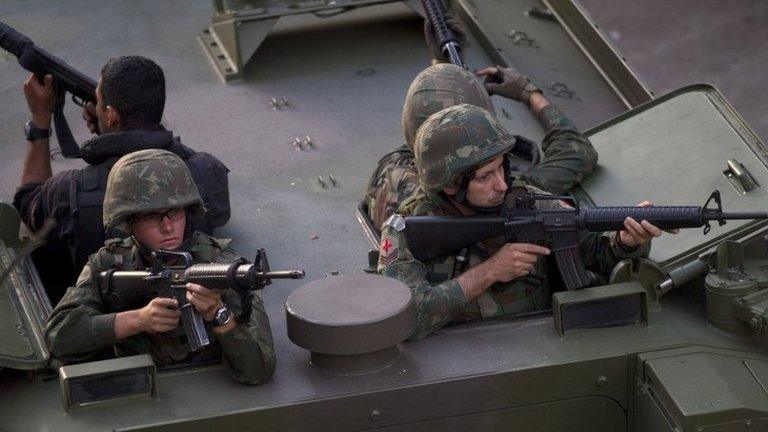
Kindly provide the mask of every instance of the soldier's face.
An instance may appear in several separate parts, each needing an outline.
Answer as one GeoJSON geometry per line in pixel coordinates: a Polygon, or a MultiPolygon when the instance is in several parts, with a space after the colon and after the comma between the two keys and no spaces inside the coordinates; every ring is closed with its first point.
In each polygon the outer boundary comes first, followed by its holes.
{"type": "Polygon", "coordinates": [[[475,173],[475,177],[469,182],[466,200],[473,205],[483,207],[500,205],[503,202],[508,186],[505,179],[503,164],[503,156],[501,155],[493,159],[488,163],[480,168],[475,173]]]}
{"type": "Polygon", "coordinates": [[[169,250],[175,250],[179,248],[183,241],[186,223],[186,213],[183,207],[162,212],[148,213],[139,214],[132,220],[131,227],[133,236],[146,247],[152,250],[162,249],[169,250]]]}

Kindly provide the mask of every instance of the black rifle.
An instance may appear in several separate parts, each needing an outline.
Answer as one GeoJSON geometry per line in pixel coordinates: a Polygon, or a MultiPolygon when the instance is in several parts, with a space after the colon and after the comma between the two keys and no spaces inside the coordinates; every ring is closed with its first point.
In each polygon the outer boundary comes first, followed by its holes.
{"type": "Polygon", "coordinates": [[[579,249],[579,230],[586,230],[594,232],[623,230],[626,217],[631,217],[637,221],[646,220],[662,229],[704,227],[704,235],[710,231],[710,221],[716,221],[721,225],[732,219],[768,219],[768,212],[751,212],[723,213],[720,194],[716,189],[702,207],[692,206],[668,206],[640,207],[628,206],[581,208],[573,197],[527,194],[522,194],[516,198],[516,204],[509,217],[491,216],[448,217],[444,216],[418,216],[405,218],[405,234],[410,249],[416,259],[422,261],[454,253],[465,247],[492,238],[502,237],[508,242],[540,243],[548,245],[552,251],[567,289],[571,290],[585,287],[593,283],[595,278],[584,266],[579,249]],[[535,210],[535,203],[542,200],[563,200],[574,207],[554,210],[535,210]],[[717,208],[708,208],[713,200],[717,208]]]}
{"type": "Polygon", "coordinates": [[[66,158],[80,158],[80,151],[64,116],[63,109],[65,103],[66,93],[72,93],[73,102],[80,106],[84,106],[88,102],[96,103],[95,93],[97,85],[96,81],[83,74],[66,63],[37,46],[27,37],[4,23],[0,22],[0,47],[14,55],[24,69],[34,73],[40,83],[44,83],[44,78],[46,74],[52,75],[54,79],[53,83],[56,95],[56,101],[53,116],[56,134],[62,156],[66,158]]]}
{"type": "MultiPolygon", "coordinates": [[[[112,311],[122,311],[135,309],[145,306],[151,298],[158,297],[173,298],[177,300],[182,314],[181,318],[191,350],[195,351],[210,344],[202,317],[186,297],[186,283],[195,283],[210,289],[226,290],[230,287],[247,299],[251,291],[259,290],[270,284],[272,279],[293,279],[304,278],[304,270],[270,271],[265,250],[260,248],[253,263],[248,263],[243,260],[230,263],[213,263],[193,264],[190,253],[160,250],[152,253],[154,263],[152,269],[147,271],[126,271],[113,269],[99,273],[98,280],[98,288],[105,305],[112,311]],[[176,257],[176,265],[164,265],[168,260],[176,257]]],[[[244,305],[244,313],[250,314],[250,305],[244,305]]]]}
{"type": "Polygon", "coordinates": [[[465,69],[467,69],[458,40],[453,32],[448,26],[445,21],[445,9],[442,0],[421,0],[424,11],[437,41],[438,46],[446,60],[465,69]]]}

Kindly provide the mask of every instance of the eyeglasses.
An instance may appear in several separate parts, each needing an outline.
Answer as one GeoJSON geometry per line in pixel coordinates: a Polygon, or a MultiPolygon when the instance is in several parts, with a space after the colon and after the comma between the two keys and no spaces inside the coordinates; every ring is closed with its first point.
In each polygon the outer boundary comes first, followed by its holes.
{"type": "Polygon", "coordinates": [[[163,212],[154,212],[136,216],[131,218],[131,222],[141,222],[147,224],[159,226],[162,222],[164,218],[168,218],[169,221],[174,222],[179,220],[185,212],[185,208],[173,208],[163,212]]]}

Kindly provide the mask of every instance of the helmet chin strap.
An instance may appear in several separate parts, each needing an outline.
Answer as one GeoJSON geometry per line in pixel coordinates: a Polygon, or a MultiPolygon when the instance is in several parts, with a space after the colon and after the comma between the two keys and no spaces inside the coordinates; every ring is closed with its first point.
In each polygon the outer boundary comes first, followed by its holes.
{"type": "MultiPolygon", "coordinates": [[[[469,184],[475,176],[475,170],[462,177],[460,184],[459,182],[458,190],[453,199],[457,202],[464,205],[479,214],[496,214],[500,213],[506,200],[505,198],[500,204],[492,206],[478,206],[470,203],[467,197],[469,184]]],[[[503,166],[505,180],[509,186],[513,179],[508,176],[509,161],[508,152],[504,156],[503,166]]]]}

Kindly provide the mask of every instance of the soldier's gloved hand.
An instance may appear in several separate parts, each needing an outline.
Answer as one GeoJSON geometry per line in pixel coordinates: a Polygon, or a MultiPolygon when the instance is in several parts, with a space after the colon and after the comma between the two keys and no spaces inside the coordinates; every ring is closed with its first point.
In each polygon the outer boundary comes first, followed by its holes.
{"type": "Polygon", "coordinates": [[[177,299],[158,297],[153,299],[144,307],[138,311],[139,321],[139,327],[141,332],[150,333],[163,333],[174,329],[179,325],[180,311],[177,309],[178,305],[177,299]]]}
{"type": "Polygon", "coordinates": [[[50,127],[51,118],[55,105],[55,92],[53,84],[53,77],[47,74],[42,85],[33,73],[24,81],[24,92],[32,118],[32,121],[35,127],[46,129],[50,127]]]}
{"type": "Polygon", "coordinates": [[[187,291],[186,295],[187,299],[196,309],[202,316],[205,321],[211,321],[215,318],[215,314],[222,305],[221,296],[222,298],[223,291],[219,290],[214,290],[208,289],[198,284],[190,283],[186,284],[187,291]]]}
{"type": "MultiPolygon", "coordinates": [[[[427,46],[433,59],[443,60],[444,58],[440,45],[434,33],[429,20],[425,19],[423,30],[427,46]]],[[[459,22],[450,12],[445,12],[444,19],[447,26],[454,34],[460,47],[465,48],[469,46],[466,32],[459,22]]]]}
{"type": "Polygon", "coordinates": [[[86,124],[90,132],[94,134],[100,134],[99,130],[98,119],[96,112],[96,108],[95,103],[89,102],[83,107],[82,117],[86,124]]]}
{"type": "Polygon", "coordinates": [[[499,95],[528,104],[530,103],[530,97],[533,92],[542,92],[539,88],[531,82],[529,78],[512,68],[503,68],[499,66],[491,66],[475,72],[478,77],[485,77],[484,86],[490,95],[499,95]]]}
{"type": "MultiPolygon", "coordinates": [[[[629,216],[624,222],[624,226],[626,230],[619,231],[619,240],[621,245],[628,249],[634,249],[652,240],[652,238],[661,236],[662,230],[649,222],[644,220],[639,223],[629,216]]],[[[653,205],[650,201],[644,201],[637,206],[640,207],[649,207],[653,205]]],[[[672,234],[676,234],[680,231],[678,229],[664,230],[672,234]]]]}
{"type": "Polygon", "coordinates": [[[500,282],[508,282],[515,279],[529,275],[534,271],[535,265],[540,256],[549,255],[550,251],[548,248],[539,245],[526,243],[506,243],[490,258],[486,262],[489,266],[489,270],[494,275],[494,279],[500,282]]]}

